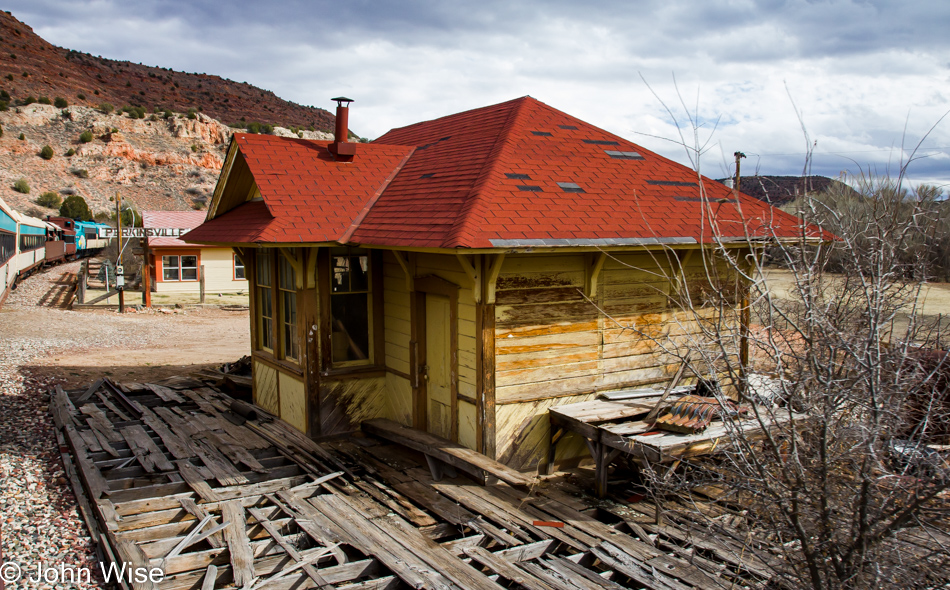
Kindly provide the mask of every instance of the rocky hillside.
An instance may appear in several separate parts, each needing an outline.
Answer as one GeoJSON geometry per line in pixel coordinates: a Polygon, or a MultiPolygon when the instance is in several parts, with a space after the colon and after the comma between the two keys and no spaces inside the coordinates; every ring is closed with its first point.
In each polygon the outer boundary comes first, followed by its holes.
{"type": "Polygon", "coordinates": [[[334,117],[326,110],[297,104],[280,99],[274,93],[248,84],[227,80],[214,75],[178,72],[163,68],[106,59],[52,45],[36,35],[29,26],[19,21],[8,12],[0,12],[0,88],[11,96],[5,99],[11,106],[30,97],[64,98],[68,103],[93,107],[107,102],[118,107],[128,105],[145,107],[149,111],[158,108],[182,112],[193,109],[225,123],[248,122],[332,132],[334,117]]]}
{"type": "MultiPolygon", "coordinates": [[[[192,119],[183,114],[153,114],[141,119],[122,113],[103,114],[99,110],[83,106],[70,106],[64,109],[42,104],[30,104],[0,112],[0,122],[3,132],[0,142],[0,197],[18,211],[36,216],[53,214],[54,210],[39,206],[35,201],[44,192],[55,192],[62,198],[74,194],[83,196],[94,213],[107,213],[113,210],[112,198],[121,191],[123,201],[133,204],[138,210],[179,210],[205,207],[218,177],[233,129],[198,112],[192,119]],[[28,194],[17,191],[14,186],[22,178],[30,188],[28,194]],[[42,154],[44,146],[50,146],[53,156],[47,160],[42,154]]],[[[296,134],[278,126],[273,133],[287,136],[296,135],[311,139],[329,139],[332,135],[322,132],[300,131],[296,134]]]]}
{"type": "Polygon", "coordinates": [[[103,216],[112,211],[116,192],[140,210],[178,210],[205,207],[221,168],[224,153],[234,129],[229,124],[243,123],[281,135],[318,139],[330,139],[335,118],[325,110],[284,101],[267,90],[205,74],[191,74],[101,58],[50,45],[8,12],[0,12],[0,197],[17,210],[37,217],[56,212],[35,202],[42,193],[55,192],[61,199],[74,194],[83,195],[93,212],[103,216]]]}

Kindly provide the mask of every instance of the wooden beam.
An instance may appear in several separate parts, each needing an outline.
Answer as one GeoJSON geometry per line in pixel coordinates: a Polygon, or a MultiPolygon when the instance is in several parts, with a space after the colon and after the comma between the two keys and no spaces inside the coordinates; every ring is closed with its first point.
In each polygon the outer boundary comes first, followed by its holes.
{"type": "Polygon", "coordinates": [[[414,274],[410,267],[409,261],[407,259],[401,252],[393,250],[392,253],[403,270],[406,276],[406,282],[407,290],[410,292],[414,291],[414,274]]]}
{"type": "Polygon", "coordinates": [[[495,304],[495,292],[497,280],[501,270],[505,256],[504,252],[499,254],[495,255],[489,267],[485,283],[486,291],[485,302],[488,304],[495,304]]]}
{"type": "Polygon", "coordinates": [[[480,302],[482,297],[481,288],[481,276],[480,269],[473,265],[466,255],[460,254],[455,254],[463,270],[472,282],[474,297],[476,303],[480,302]]]}
{"type": "Polygon", "coordinates": [[[294,270],[295,274],[295,285],[296,289],[304,289],[304,281],[303,264],[300,259],[290,254],[290,249],[286,248],[279,248],[278,250],[285,259],[290,263],[294,270]]]}
{"type": "Polygon", "coordinates": [[[599,275],[607,258],[607,252],[599,252],[593,256],[587,269],[585,284],[585,292],[588,297],[592,298],[596,296],[597,292],[597,287],[599,275]]]}

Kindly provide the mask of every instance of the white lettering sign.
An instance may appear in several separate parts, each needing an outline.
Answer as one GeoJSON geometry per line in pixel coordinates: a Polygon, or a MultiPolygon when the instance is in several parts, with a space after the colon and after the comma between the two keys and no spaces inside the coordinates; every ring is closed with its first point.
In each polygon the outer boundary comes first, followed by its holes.
{"type": "MultiPolygon", "coordinates": [[[[154,237],[179,238],[188,232],[191,228],[161,228],[123,227],[121,233],[123,238],[143,238],[154,237]]],[[[120,237],[118,228],[105,227],[107,228],[98,228],[98,238],[108,239],[120,237]]]]}

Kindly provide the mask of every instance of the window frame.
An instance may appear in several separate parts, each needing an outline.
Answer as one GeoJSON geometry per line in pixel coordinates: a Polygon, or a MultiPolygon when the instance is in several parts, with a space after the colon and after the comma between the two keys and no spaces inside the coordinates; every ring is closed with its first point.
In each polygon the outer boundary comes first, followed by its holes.
{"type": "MultiPolygon", "coordinates": [[[[283,253],[277,251],[277,308],[276,315],[279,323],[277,332],[279,336],[279,353],[274,356],[278,358],[299,365],[301,361],[298,313],[298,295],[296,271],[283,253]],[[289,282],[285,282],[284,272],[289,272],[289,282]],[[292,318],[288,319],[288,310],[292,314],[292,318]]],[[[296,248],[290,248],[289,254],[296,258],[298,254],[296,248]]]]}
{"type": "MultiPolygon", "coordinates": [[[[331,298],[332,248],[322,247],[318,251],[317,270],[317,281],[320,311],[320,324],[321,352],[320,365],[322,374],[336,376],[350,374],[358,374],[385,370],[385,349],[383,321],[383,262],[381,250],[369,249],[362,250],[368,257],[368,317],[369,337],[368,344],[369,358],[365,360],[345,361],[333,361],[332,357],[331,298]]],[[[358,251],[362,249],[349,248],[350,251],[358,251]]]]}
{"type": "Polygon", "coordinates": [[[273,330],[274,318],[273,253],[266,250],[262,250],[256,254],[255,259],[254,277],[255,303],[254,319],[257,335],[255,346],[255,351],[263,351],[275,356],[275,335],[273,330]],[[262,265],[265,261],[268,266],[268,285],[262,285],[261,280],[262,274],[262,265]],[[265,302],[270,315],[264,316],[264,302],[265,302]],[[265,335],[269,341],[270,347],[264,345],[265,335]],[[264,330],[266,322],[269,329],[264,330]]]}
{"type": "Polygon", "coordinates": [[[232,280],[237,281],[244,281],[248,280],[247,275],[247,271],[246,266],[243,260],[236,252],[232,252],[232,280]],[[237,274],[238,267],[240,267],[243,277],[238,277],[237,274]]]}
{"type": "Polygon", "coordinates": [[[196,283],[200,281],[200,272],[201,262],[200,251],[196,252],[192,251],[166,252],[158,251],[156,254],[156,259],[160,258],[161,264],[161,272],[156,272],[156,282],[169,282],[196,283]],[[165,277],[166,270],[174,267],[177,271],[177,278],[171,279],[165,277]],[[186,257],[194,257],[195,261],[195,266],[183,266],[182,259],[186,257]],[[184,269],[194,269],[194,278],[184,278],[184,269]],[[178,265],[173,267],[166,264],[166,259],[175,258],[178,265]]]}

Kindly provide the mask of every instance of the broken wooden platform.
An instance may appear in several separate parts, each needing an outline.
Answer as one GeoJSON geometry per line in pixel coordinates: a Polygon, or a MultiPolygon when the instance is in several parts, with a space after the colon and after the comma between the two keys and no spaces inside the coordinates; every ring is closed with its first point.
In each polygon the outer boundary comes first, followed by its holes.
{"type": "MultiPolygon", "coordinates": [[[[734,419],[726,423],[721,419],[714,420],[707,429],[697,433],[688,434],[659,430],[653,421],[645,419],[661,398],[657,396],[623,401],[599,400],[550,407],[551,436],[548,469],[552,469],[557,443],[567,431],[579,434],[587,444],[596,466],[595,493],[600,498],[606,494],[607,469],[618,456],[625,454],[634,460],[652,463],[666,463],[712,453],[726,448],[734,430],[743,430],[746,438],[753,438],[788,421],[788,416],[783,417],[776,413],[763,413],[757,418],[750,415],[745,419],[734,419]]],[[[801,420],[805,416],[794,414],[801,420]]]]}
{"type": "MultiPolygon", "coordinates": [[[[502,481],[485,486],[463,477],[434,479],[421,455],[397,445],[366,438],[316,444],[285,423],[258,410],[256,419],[246,420],[230,411],[232,398],[195,379],[175,378],[161,383],[117,385],[104,378],[83,391],[53,391],[51,407],[67,467],[85,518],[107,561],[163,569],[166,578],[158,583],[131,583],[124,587],[165,589],[418,588],[459,589],[527,588],[534,590],[621,588],[675,589],[756,587],[769,575],[768,561],[741,541],[705,537],[688,519],[659,518],[652,505],[636,502],[595,507],[544,482],[539,484],[482,457],[476,464],[502,481]]],[[[376,430],[400,431],[387,423],[376,430]]],[[[400,434],[418,439],[414,431],[400,434]]]]}

